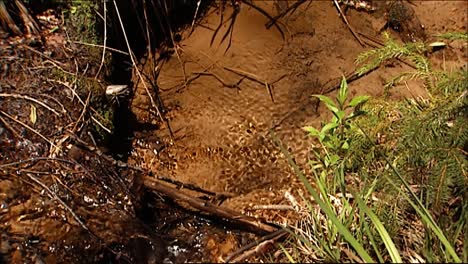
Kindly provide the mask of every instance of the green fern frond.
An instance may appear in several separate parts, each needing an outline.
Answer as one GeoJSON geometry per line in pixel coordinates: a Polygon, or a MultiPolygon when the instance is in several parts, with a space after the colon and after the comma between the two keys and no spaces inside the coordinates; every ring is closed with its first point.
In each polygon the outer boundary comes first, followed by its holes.
{"type": "Polygon", "coordinates": [[[413,61],[416,65],[416,68],[419,70],[428,72],[430,70],[429,63],[426,57],[422,55],[427,49],[425,45],[421,42],[411,43],[407,43],[403,45],[398,43],[389,37],[388,33],[384,33],[385,42],[383,47],[367,51],[359,55],[356,60],[356,64],[363,65],[355,71],[360,75],[363,75],[372,70],[376,68],[386,61],[392,59],[396,58],[407,57],[413,61]]]}
{"type": "Polygon", "coordinates": [[[449,72],[441,72],[437,73],[437,75],[439,80],[436,85],[439,91],[443,92],[446,96],[450,94],[464,91],[468,89],[468,69],[466,67],[458,71],[447,73],[449,72]]]}
{"type": "Polygon", "coordinates": [[[392,87],[402,82],[417,79],[425,79],[429,76],[428,73],[420,71],[413,71],[411,72],[407,72],[400,74],[395,77],[394,77],[385,84],[384,88],[387,90],[392,87]]]}

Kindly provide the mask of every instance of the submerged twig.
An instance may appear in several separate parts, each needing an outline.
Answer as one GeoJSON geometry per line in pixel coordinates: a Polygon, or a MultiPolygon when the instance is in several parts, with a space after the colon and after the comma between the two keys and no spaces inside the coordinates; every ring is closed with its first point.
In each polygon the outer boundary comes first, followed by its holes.
{"type": "Polygon", "coordinates": [[[282,30],[279,26],[277,22],[277,21],[274,20],[266,11],[250,2],[245,0],[241,0],[242,2],[243,3],[249,6],[250,6],[258,11],[269,19],[270,21],[274,21],[274,24],[276,28],[277,28],[281,35],[283,40],[285,40],[285,36],[283,31],[282,30]]]}
{"type": "Polygon", "coordinates": [[[282,17],[289,13],[291,10],[296,9],[302,4],[306,2],[306,0],[300,0],[294,3],[283,12],[280,14],[276,16],[271,20],[265,24],[265,25],[267,29],[271,28],[272,25],[276,23],[276,21],[280,19],[282,17]]]}
{"type": "Polygon", "coordinates": [[[81,227],[87,231],[91,232],[90,230],[81,220],[71,208],[54,192],[48,187],[38,179],[29,173],[25,174],[32,180],[42,187],[43,188],[49,193],[50,197],[55,199],[69,212],[78,223],[81,227]]]}
{"type": "Polygon", "coordinates": [[[247,209],[250,210],[286,210],[286,211],[290,210],[294,210],[294,208],[292,206],[288,205],[282,205],[274,204],[272,205],[255,205],[251,208],[247,209]]]}
{"type": "Polygon", "coordinates": [[[224,66],[223,68],[238,75],[243,76],[251,80],[259,83],[265,86],[270,96],[270,98],[274,103],[274,98],[272,90],[272,84],[271,84],[266,81],[262,80],[257,76],[256,75],[239,69],[227,67],[228,66],[224,66]]]}
{"type": "Polygon", "coordinates": [[[234,194],[230,193],[218,193],[206,190],[195,185],[187,183],[184,183],[176,180],[161,176],[158,176],[157,179],[166,182],[170,183],[177,186],[179,188],[183,189],[187,189],[198,192],[208,195],[213,196],[219,196],[217,197],[223,196],[229,198],[234,197],[234,194]]]}
{"type": "Polygon", "coordinates": [[[341,9],[337,0],[333,0],[333,1],[339,12],[345,23],[353,35],[363,48],[365,45],[363,41],[361,40],[352,27],[349,23],[345,15],[341,9]]]}

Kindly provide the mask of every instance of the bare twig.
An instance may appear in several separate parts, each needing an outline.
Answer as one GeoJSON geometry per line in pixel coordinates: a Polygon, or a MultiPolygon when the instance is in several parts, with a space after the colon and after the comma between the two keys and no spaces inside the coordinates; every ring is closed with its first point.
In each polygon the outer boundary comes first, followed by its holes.
{"type": "MultiPolygon", "coordinates": [[[[65,82],[58,80],[48,79],[48,81],[55,82],[65,86],[66,87],[71,91],[73,95],[77,97],[79,102],[84,106],[85,108],[86,104],[71,86],[66,82],[65,82]]],[[[91,119],[97,124],[104,130],[109,133],[112,131],[105,126],[98,120],[93,116],[95,115],[91,115],[91,119]]],[[[94,114],[98,116],[103,120],[105,120],[94,108],[90,107],[90,109],[93,113],[94,114]]]]}
{"type": "Polygon", "coordinates": [[[208,72],[194,72],[194,74],[199,75],[195,77],[198,78],[199,76],[206,75],[212,76],[219,81],[222,85],[226,87],[231,88],[239,89],[239,85],[240,81],[239,81],[236,83],[230,84],[223,79],[221,77],[214,73],[208,72]]]}
{"type": "Polygon", "coordinates": [[[302,4],[306,2],[306,0],[300,0],[294,3],[288,8],[285,11],[278,15],[273,18],[268,22],[265,25],[267,29],[271,28],[272,25],[276,23],[279,19],[289,13],[291,10],[296,9],[302,4]]]}
{"type": "Polygon", "coordinates": [[[288,205],[256,205],[251,208],[247,209],[250,210],[294,210],[294,208],[292,206],[288,205]]]}
{"type": "Polygon", "coordinates": [[[212,196],[222,196],[230,198],[235,196],[231,193],[218,193],[206,190],[199,187],[195,185],[181,182],[176,180],[161,176],[158,176],[157,179],[166,182],[176,185],[179,188],[183,188],[198,192],[212,196]]]}
{"type": "Polygon", "coordinates": [[[363,41],[361,40],[352,27],[349,23],[346,17],[341,9],[337,0],[333,0],[333,1],[339,12],[345,23],[350,30],[353,35],[363,48],[365,45],[363,41]]]}
{"type": "Polygon", "coordinates": [[[288,233],[285,229],[280,229],[267,235],[258,240],[248,244],[242,247],[233,253],[228,256],[224,261],[226,263],[230,262],[234,263],[241,262],[249,257],[261,252],[265,249],[265,247],[286,236],[288,233]]]}
{"type": "Polygon", "coordinates": [[[105,59],[105,55],[107,46],[107,9],[106,2],[108,1],[103,1],[103,5],[104,11],[103,9],[104,15],[103,19],[104,21],[104,31],[103,48],[102,52],[101,61],[100,65],[96,74],[95,77],[97,79],[104,64],[105,59]]]}
{"type": "Polygon", "coordinates": [[[139,79],[141,80],[146,92],[150,99],[151,104],[156,111],[161,121],[165,124],[167,124],[153,97],[150,92],[148,87],[140,71],[137,66],[130,44],[128,40],[125,28],[120,14],[119,9],[115,0],[113,0],[113,1],[119,21],[124,37],[129,53],[131,61],[137,74],[139,79]]]}
{"type": "Polygon", "coordinates": [[[7,128],[18,138],[22,138],[22,137],[8,122],[0,116],[0,121],[2,121],[7,128]]]}
{"type": "MultiPolygon", "coordinates": [[[[25,163],[40,161],[45,160],[50,160],[59,161],[70,164],[76,164],[73,161],[59,158],[49,157],[34,157],[36,158],[32,158],[18,161],[4,164],[0,164],[0,168],[5,168],[19,165],[25,163]]],[[[77,165],[79,165],[78,163],[77,165]]]]}
{"type": "Polygon", "coordinates": [[[90,231],[90,230],[81,220],[71,208],[54,192],[38,179],[31,174],[29,173],[25,174],[32,180],[42,187],[43,188],[49,193],[50,197],[57,200],[73,217],[79,224],[82,228],[88,231],[90,231]]]}
{"type": "Polygon", "coordinates": [[[223,68],[229,71],[245,77],[251,80],[259,83],[265,86],[270,96],[270,98],[274,103],[274,98],[272,90],[272,84],[271,84],[266,81],[262,80],[257,76],[256,75],[239,69],[227,67],[228,66],[224,66],[223,68]]]}
{"type": "Polygon", "coordinates": [[[65,67],[65,64],[61,62],[57,61],[46,55],[29,46],[25,45],[21,46],[37,54],[51,62],[52,64],[58,68],[59,68],[63,71],[69,73],[69,72],[64,70],[63,67],[65,67]]]}
{"type": "Polygon", "coordinates": [[[258,11],[266,17],[271,21],[274,21],[274,24],[276,28],[277,28],[281,35],[283,40],[285,40],[285,36],[284,33],[280,27],[279,28],[278,21],[275,21],[266,11],[250,2],[246,0],[241,0],[242,2],[243,3],[249,6],[250,6],[258,11]]]}
{"type": "Polygon", "coordinates": [[[31,101],[36,103],[42,106],[52,112],[58,116],[61,114],[54,109],[43,102],[39,101],[39,100],[26,95],[14,94],[0,93],[0,97],[10,97],[19,99],[23,99],[31,101]]]}
{"type": "Polygon", "coordinates": [[[3,111],[0,110],[0,113],[12,120],[23,126],[29,130],[42,138],[47,142],[53,147],[56,147],[54,143],[49,139],[36,130],[19,120],[11,116],[3,111]]]}
{"type": "Polygon", "coordinates": [[[87,43],[78,41],[72,41],[72,43],[74,43],[84,45],[90,46],[97,47],[118,53],[125,55],[129,55],[129,53],[124,51],[119,50],[114,48],[101,45],[91,43],[87,43]]]}

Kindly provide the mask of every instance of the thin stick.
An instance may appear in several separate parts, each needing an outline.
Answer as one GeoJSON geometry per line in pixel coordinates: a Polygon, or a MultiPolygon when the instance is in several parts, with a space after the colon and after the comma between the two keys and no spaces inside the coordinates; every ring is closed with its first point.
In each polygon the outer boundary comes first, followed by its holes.
{"type": "Polygon", "coordinates": [[[272,243],[288,234],[287,230],[281,229],[280,229],[267,235],[259,239],[240,248],[236,251],[229,255],[224,261],[225,263],[232,262],[239,262],[251,256],[256,253],[257,250],[251,251],[250,250],[251,248],[260,246],[261,245],[266,243],[264,242],[271,243],[272,243]]]}
{"type": "Polygon", "coordinates": [[[0,121],[2,121],[7,128],[18,138],[22,138],[22,136],[7,122],[4,118],[0,116],[0,121]]]}
{"type": "Polygon", "coordinates": [[[364,43],[359,37],[349,23],[346,17],[342,11],[337,1],[338,0],[333,0],[333,1],[339,12],[345,23],[352,33],[353,35],[363,48],[364,46],[365,48],[365,44],[364,43]]]}
{"type": "Polygon", "coordinates": [[[302,4],[306,2],[306,0],[299,0],[293,4],[283,12],[280,14],[276,16],[271,20],[265,24],[265,25],[267,29],[271,28],[272,25],[278,20],[282,17],[289,13],[292,10],[297,8],[302,4]]]}
{"type": "Polygon", "coordinates": [[[0,110],[0,113],[7,117],[23,126],[29,130],[42,138],[50,144],[51,146],[56,147],[57,147],[53,142],[36,130],[32,128],[26,124],[19,120],[11,116],[3,111],[0,110]]]}
{"type": "Polygon", "coordinates": [[[230,198],[235,196],[234,194],[230,193],[218,193],[206,190],[199,187],[195,185],[181,182],[179,181],[162,176],[158,176],[157,179],[166,182],[176,185],[179,188],[185,188],[194,191],[213,196],[222,196],[230,198]]]}
{"type": "Polygon", "coordinates": [[[75,164],[79,166],[82,166],[69,160],[59,158],[47,157],[35,157],[37,158],[32,158],[18,161],[5,164],[0,164],[0,168],[7,168],[7,167],[19,165],[25,163],[39,161],[46,160],[50,160],[59,161],[70,164],[75,164]]]}
{"type": "Polygon", "coordinates": [[[256,205],[251,208],[248,209],[250,210],[294,210],[294,208],[292,206],[288,205],[278,205],[272,204],[274,205],[256,205]]]}
{"type": "Polygon", "coordinates": [[[285,40],[285,37],[284,33],[281,29],[278,24],[278,21],[275,21],[266,11],[250,2],[245,0],[241,0],[242,2],[243,3],[249,6],[250,6],[258,11],[266,17],[271,21],[274,21],[274,26],[277,28],[281,35],[283,40],[285,40]]]}
{"type": "Polygon", "coordinates": [[[251,73],[249,73],[239,69],[227,67],[227,66],[222,67],[227,70],[237,74],[245,77],[253,81],[255,81],[265,86],[270,96],[270,98],[274,103],[274,99],[272,89],[272,85],[266,81],[261,80],[259,77],[251,73]]]}
{"type": "Polygon", "coordinates": [[[0,93],[0,97],[10,97],[19,99],[23,99],[31,101],[36,103],[42,106],[52,112],[58,116],[60,116],[60,113],[59,113],[54,109],[43,102],[42,102],[37,99],[30,97],[26,95],[14,94],[0,93]]]}
{"type": "Polygon", "coordinates": [[[107,45],[107,13],[106,2],[108,1],[103,1],[104,15],[104,32],[103,47],[101,59],[101,62],[97,72],[95,76],[95,79],[97,79],[104,64],[105,58],[106,49],[107,45]]]}
{"type": "Polygon", "coordinates": [[[81,220],[71,208],[54,192],[38,179],[31,174],[29,173],[25,174],[32,180],[38,184],[43,188],[50,194],[51,198],[54,198],[61,203],[64,207],[73,217],[81,226],[81,227],[90,232],[90,230],[81,220]]]}
{"type": "Polygon", "coordinates": [[[112,48],[97,44],[81,42],[79,41],[72,41],[72,43],[74,43],[84,45],[90,46],[97,47],[109,50],[115,52],[125,55],[129,55],[129,53],[127,52],[112,48]]]}
{"type": "Polygon", "coordinates": [[[167,125],[167,124],[164,119],[162,114],[156,104],[153,97],[152,97],[150,92],[143,77],[138,68],[133,55],[130,44],[128,40],[124,25],[121,18],[120,14],[119,9],[115,0],[113,0],[113,1],[119,21],[126,43],[130,56],[130,58],[137,74],[140,80],[141,80],[146,92],[148,95],[150,99],[151,105],[155,108],[160,119],[163,123],[167,125]]]}
{"type": "MultiPolygon", "coordinates": [[[[79,102],[84,106],[86,106],[86,104],[76,92],[75,89],[74,89],[68,84],[59,80],[48,79],[48,81],[55,82],[65,86],[66,87],[72,91],[73,95],[77,97],[79,102]]],[[[97,124],[104,130],[110,134],[112,131],[106,127],[98,120],[92,115],[91,114],[91,119],[97,124]]],[[[90,107],[90,110],[95,114],[98,116],[103,120],[106,120],[101,116],[99,114],[94,108],[90,107]]]]}
{"type": "Polygon", "coordinates": [[[194,78],[196,78],[203,75],[213,76],[216,79],[224,86],[230,88],[240,89],[239,88],[238,83],[230,84],[228,83],[216,74],[215,73],[207,72],[192,72],[197,75],[199,75],[194,78]]]}

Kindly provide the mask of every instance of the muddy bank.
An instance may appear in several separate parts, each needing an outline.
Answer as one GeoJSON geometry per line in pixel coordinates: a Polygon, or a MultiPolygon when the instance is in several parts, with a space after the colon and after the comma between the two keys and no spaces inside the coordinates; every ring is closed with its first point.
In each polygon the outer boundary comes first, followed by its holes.
{"type": "MultiPolygon", "coordinates": [[[[259,238],[240,225],[200,211],[153,191],[144,184],[144,177],[175,183],[171,186],[180,192],[217,206],[222,206],[276,224],[292,223],[297,219],[284,196],[287,192],[297,196],[303,188],[271,136],[275,134],[295,157],[297,163],[306,171],[311,142],[301,128],[307,125],[317,125],[328,116],[324,106],[311,99],[312,94],[331,92],[341,77],[355,71],[354,59],[362,52],[372,47],[368,43],[363,47],[342,20],[331,1],[306,2],[278,20],[278,27],[265,28],[269,18],[247,3],[240,3],[231,35],[229,21],[220,25],[220,6],[214,5],[202,10],[193,30],[190,26],[195,6],[175,12],[171,20],[181,23],[170,28],[154,27],[149,34],[136,18],[141,7],[123,6],[123,24],[139,30],[128,31],[141,79],[128,56],[114,52],[105,76],[95,79],[101,57],[86,57],[88,51],[80,44],[68,42],[64,28],[48,34],[44,45],[34,46],[18,38],[2,39],[0,57],[3,66],[0,83],[0,151],[1,255],[6,262],[36,261],[77,263],[88,262],[151,263],[197,261],[220,262],[236,250],[259,238]],[[127,84],[132,92],[113,104],[103,95],[108,84],[127,84]],[[201,188],[203,192],[193,190],[189,186],[201,188]]],[[[400,6],[378,6],[374,13],[348,8],[346,16],[361,38],[381,39],[380,31],[387,27],[394,38],[406,41],[421,40],[430,41],[435,34],[452,31],[466,31],[466,3],[425,1],[412,3],[410,11],[400,6]]],[[[410,67],[396,61],[350,84],[351,94],[383,96],[383,82],[410,67]]],[[[434,54],[431,61],[455,68],[467,60],[466,46],[454,46],[449,50],[434,54]]],[[[407,87],[390,91],[390,100],[427,95],[421,83],[411,81],[407,87]]],[[[127,46],[118,21],[112,21],[109,30],[110,47],[127,52],[127,46]]],[[[254,1],[256,5],[273,17],[292,6],[283,2],[254,1]]],[[[228,5],[224,9],[224,21],[228,20],[234,9],[228,5]]],[[[273,248],[270,252],[280,259],[281,252],[273,248]]],[[[161,22],[150,16],[153,25],[161,22]]]]}

